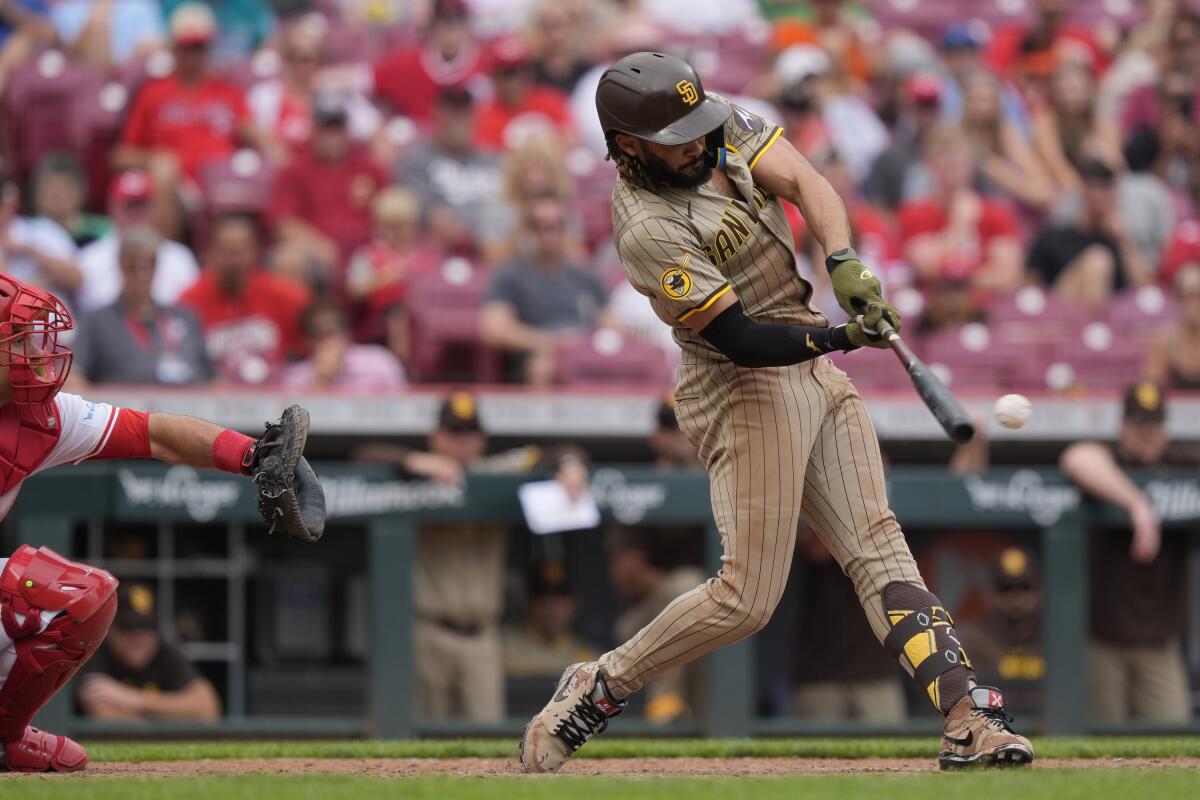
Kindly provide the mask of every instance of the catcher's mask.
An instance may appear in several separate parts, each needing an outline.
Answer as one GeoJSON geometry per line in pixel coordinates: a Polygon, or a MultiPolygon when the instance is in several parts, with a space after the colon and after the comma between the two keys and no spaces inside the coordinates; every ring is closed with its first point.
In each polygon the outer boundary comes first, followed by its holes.
{"type": "Polygon", "coordinates": [[[73,354],[68,346],[58,341],[59,334],[72,330],[74,326],[70,313],[59,299],[49,292],[26,284],[7,274],[0,273],[0,366],[8,366],[13,401],[20,404],[39,405],[50,401],[62,387],[70,370],[73,354]]]}
{"type": "Polygon", "coordinates": [[[707,97],[697,73],[687,62],[670,55],[654,52],[639,52],[622,58],[602,74],[596,93],[596,108],[607,139],[618,133],[625,133],[658,144],[674,146],[705,137],[705,159],[711,168],[723,168],[725,157],[723,126],[732,112],[726,105],[707,97]]]}

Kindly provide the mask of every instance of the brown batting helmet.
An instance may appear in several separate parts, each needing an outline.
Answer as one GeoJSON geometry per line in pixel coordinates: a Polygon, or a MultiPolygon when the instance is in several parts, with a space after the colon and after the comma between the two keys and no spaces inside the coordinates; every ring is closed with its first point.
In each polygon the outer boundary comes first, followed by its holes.
{"type": "Polygon", "coordinates": [[[707,96],[696,72],[687,62],[670,55],[654,52],[638,52],[623,58],[602,74],[596,93],[597,113],[607,138],[618,132],[632,135],[661,145],[680,145],[706,136],[709,160],[715,167],[720,159],[723,143],[722,126],[732,113],[727,106],[707,96]]]}

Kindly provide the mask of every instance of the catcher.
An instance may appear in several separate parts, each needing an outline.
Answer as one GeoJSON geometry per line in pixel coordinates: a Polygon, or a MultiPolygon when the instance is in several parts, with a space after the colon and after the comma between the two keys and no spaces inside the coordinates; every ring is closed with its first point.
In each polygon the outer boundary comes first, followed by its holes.
{"type": "MultiPolygon", "coordinates": [[[[308,413],[297,405],[289,408],[257,440],[199,419],[113,407],[60,391],[72,363],[72,350],[58,338],[74,327],[70,313],[55,296],[0,272],[0,520],[6,515],[26,477],[51,467],[95,459],[153,458],[168,463],[215,468],[252,477],[258,485],[258,506],[272,532],[278,528],[303,541],[316,542],[324,532],[325,497],[313,471],[302,456],[308,429],[308,413]]],[[[22,545],[8,559],[0,558],[0,771],[40,772],[81,770],[88,763],[84,749],[71,739],[30,727],[34,714],[82,667],[104,638],[115,615],[117,579],[103,570],[70,561],[48,549],[22,545]]]]}

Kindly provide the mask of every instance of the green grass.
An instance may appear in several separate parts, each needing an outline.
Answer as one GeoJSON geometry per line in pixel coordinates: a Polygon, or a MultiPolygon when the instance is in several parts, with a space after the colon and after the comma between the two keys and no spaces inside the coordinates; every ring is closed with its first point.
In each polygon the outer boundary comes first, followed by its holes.
{"type": "Polygon", "coordinates": [[[318,797],[333,800],[370,800],[376,798],[491,800],[496,799],[561,800],[572,797],[594,800],[792,800],[817,797],[838,800],[908,797],[1020,798],[1024,800],[1107,800],[1111,798],[1194,798],[1200,795],[1200,773],[1186,770],[1139,771],[1116,769],[898,775],[819,775],[783,778],[647,779],[590,777],[455,779],[447,776],[398,780],[357,776],[305,776],[261,775],[175,779],[149,778],[140,779],[32,778],[19,796],[50,800],[152,800],[296,798],[318,797]]]}
{"type": "MultiPolygon", "coordinates": [[[[489,740],[427,740],[405,741],[354,740],[324,741],[217,741],[95,742],[87,745],[92,762],[113,762],[247,758],[515,758],[517,740],[493,739],[489,740]]],[[[932,758],[936,750],[936,739],[929,737],[908,738],[766,739],[728,740],[698,739],[602,739],[589,743],[576,758],[685,757],[712,758],[724,757],[889,758],[932,758]]],[[[1100,737],[1096,738],[1034,738],[1035,748],[1040,758],[1162,758],[1175,756],[1200,757],[1200,737],[1100,737]]]]}

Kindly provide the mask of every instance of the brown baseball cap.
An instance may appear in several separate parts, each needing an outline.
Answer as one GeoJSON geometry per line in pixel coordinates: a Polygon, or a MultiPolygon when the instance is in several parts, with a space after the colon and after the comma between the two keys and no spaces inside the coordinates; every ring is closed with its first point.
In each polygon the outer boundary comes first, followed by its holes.
{"type": "Polygon", "coordinates": [[[1001,551],[994,568],[993,580],[996,591],[1034,589],[1037,581],[1037,570],[1033,558],[1029,552],[1022,547],[1010,546],[1001,551]]]}
{"type": "Polygon", "coordinates": [[[116,628],[127,631],[142,630],[157,630],[158,620],[154,590],[149,585],[141,583],[122,583],[118,590],[118,605],[113,624],[116,628]]]}
{"type": "Polygon", "coordinates": [[[464,391],[458,391],[451,394],[444,402],[439,413],[439,427],[450,432],[478,432],[482,430],[478,416],[477,400],[471,393],[464,391]]]}
{"type": "Polygon", "coordinates": [[[1165,421],[1166,413],[1166,398],[1164,388],[1156,382],[1145,380],[1136,383],[1129,387],[1124,395],[1123,418],[1127,421],[1137,424],[1161,424],[1165,421]]]}

